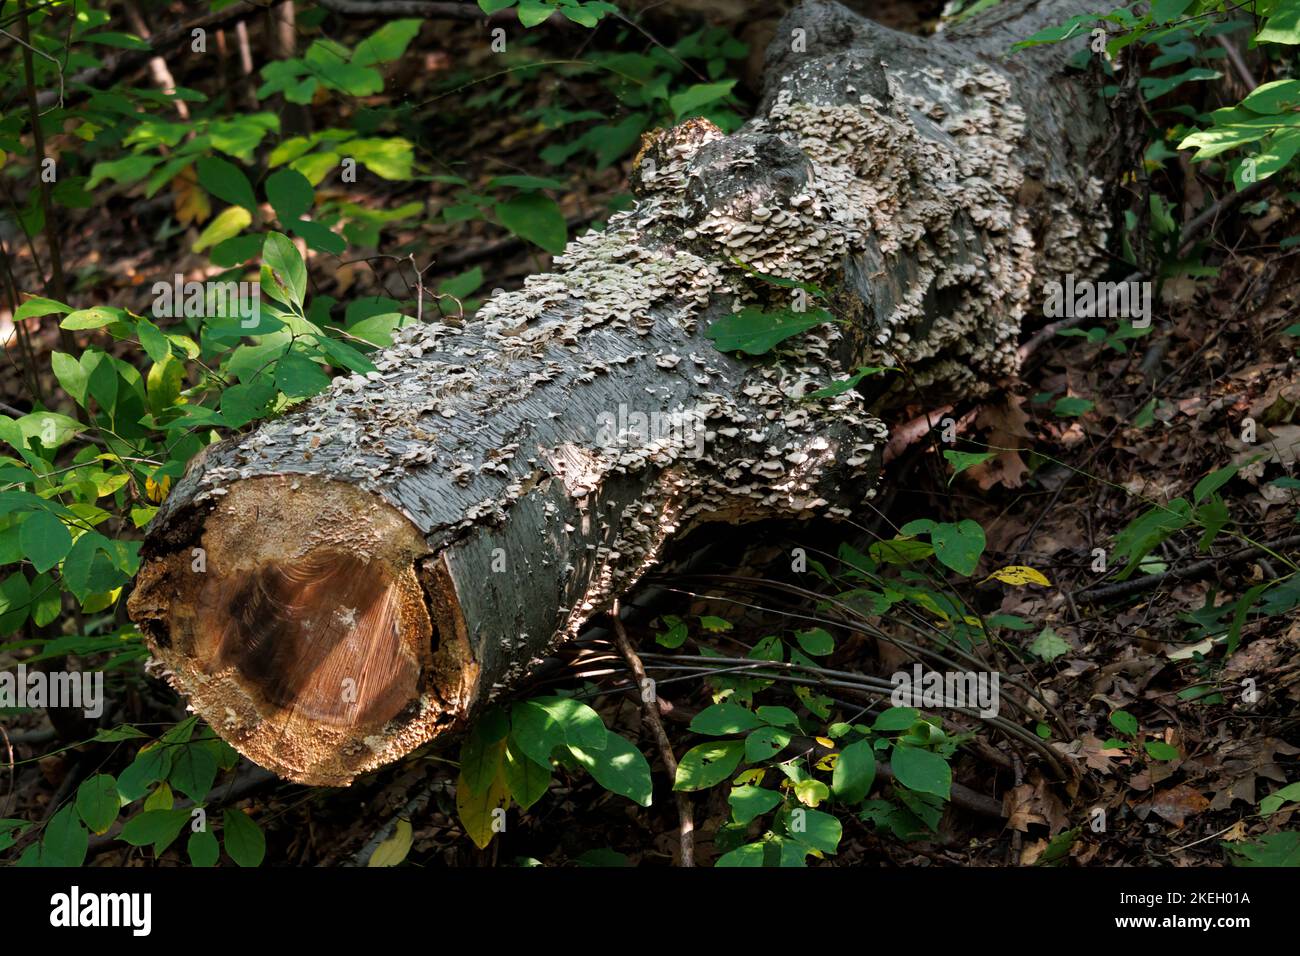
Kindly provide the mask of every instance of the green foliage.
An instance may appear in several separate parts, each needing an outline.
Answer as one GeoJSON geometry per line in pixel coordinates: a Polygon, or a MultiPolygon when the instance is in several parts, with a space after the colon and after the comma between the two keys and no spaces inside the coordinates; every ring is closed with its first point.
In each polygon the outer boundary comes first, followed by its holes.
{"type": "MultiPolygon", "coordinates": [[[[133,759],[117,777],[106,773],[93,774],[81,783],[72,798],[60,808],[45,826],[39,841],[30,845],[18,862],[23,866],[81,866],[86,860],[90,834],[109,835],[124,813],[128,815],[113,838],[133,847],[150,847],[155,857],[160,857],[188,827],[187,855],[195,866],[211,866],[217,862],[222,844],[231,860],[242,866],[258,866],[265,855],[265,838],[259,826],[240,810],[225,810],[220,844],[203,809],[220,773],[232,770],[239,760],[236,752],[193,716],[169,729],[155,741],[130,724],[99,732],[93,741],[106,744],[145,741],[133,759]],[[191,806],[175,806],[174,790],[191,798],[191,806]]],[[[0,821],[0,849],[6,848],[30,826],[22,821],[0,821]]]]}
{"type": "Polygon", "coordinates": [[[651,805],[652,789],[649,764],[639,750],[624,737],[607,729],[596,710],[572,697],[544,696],[516,702],[507,709],[493,707],[479,718],[468,733],[460,749],[460,772],[457,782],[457,808],[467,835],[481,848],[486,847],[496,833],[505,828],[505,815],[512,801],[525,813],[547,793],[557,769],[584,770],[603,788],[643,806],[651,805]]]}
{"type": "Polygon", "coordinates": [[[1080,54],[1080,63],[1090,54],[1105,54],[1105,70],[1114,76],[1109,62],[1127,48],[1151,50],[1150,70],[1161,75],[1142,75],[1138,88],[1152,111],[1167,111],[1177,117],[1167,129],[1160,131],[1147,155],[1154,167],[1173,154],[1163,145],[1166,140],[1176,142],[1179,149],[1194,150],[1193,162],[1212,164],[1226,154],[1235,153],[1237,158],[1224,170],[1238,190],[1290,168],[1300,147],[1300,117],[1293,108],[1300,96],[1300,81],[1289,78],[1263,83],[1235,105],[1203,113],[1166,97],[1188,83],[1219,79],[1223,72],[1217,68],[1226,54],[1216,39],[1244,32],[1257,47],[1284,65],[1294,56],[1288,47],[1300,44],[1300,9],[1295,0],[1268,0],[1251,6],[1258,17],[1252,20],[1242,16],[1241,5],[1223,0],[1159,0],[1142,8],[1118,8],[1107,14],[1083,14],[1014,44],[1017,49],[1048,43],[1089,40],[1089,51],[1080,54]]]}

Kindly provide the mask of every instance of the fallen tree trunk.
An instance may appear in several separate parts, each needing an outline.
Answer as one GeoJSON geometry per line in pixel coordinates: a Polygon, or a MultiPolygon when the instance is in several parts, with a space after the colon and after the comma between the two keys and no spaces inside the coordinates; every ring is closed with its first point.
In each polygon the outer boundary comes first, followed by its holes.
{"type": "Polygon", "coordinates": [[[768,86],[757,118],[729,138],[702,120],[652,135],[634,165],[635,208],[571,244],[550,273],[489,301],[465,328],[434,324],[409,328],[375,360],[379,372],[337,379],[325,394],[284,418],[213,447],[174,490],[152,524],[129,608],[172,683],[225,739],[262,766],[301,783],[341,784],[465,723],[484,702],[509,689],[545,649],[571,635],[652,565],[670,539],[703,522],[850,515],[874,494],[887,431],[856,390],[817,400],[806,396],[864,365],[901,365],[930,398],[977,393],[1015,375],[1019,325],[1045,280],[1097,271],[1105,232],[1098,154],[1107,129],[1097,98],[1081,74],[1065,69],[1067,49],[1050,47],[1005,59],[1011,43],[1079,12],[1074,0],[1005,1],[974,24],[930,40],[891,32],[830,3],[809,3],[785,19],[769,52],[768,86]],[[817,325],[757,360],[720,352],[705,332],[743,305],[789,304],[791,291],[748,270],[828,288],[839,322],[817,325]]]}

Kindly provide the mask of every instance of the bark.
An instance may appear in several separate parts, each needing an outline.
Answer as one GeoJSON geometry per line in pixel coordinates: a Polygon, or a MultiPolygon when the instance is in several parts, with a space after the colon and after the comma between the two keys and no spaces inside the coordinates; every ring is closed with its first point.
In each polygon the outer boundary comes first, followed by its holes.
{"type": "Polygon", "coordinates": [[[633,167],[636,207],[570,245],[551,273],[530,278],[522,290],[494,297],[467,326],[415,325],[376,358],[377,373],[347,376],[297,412],[212,448],[175,489],[151,526],[130,608],[172,684],[242,753],[286,778],[338,785],[459,727],[650,568],[672,538],[706,522],[851,515],[875,494],[887,430],[859,391],[819,400],[808,395],[864,365],[903,365],[929,400],[984,391],[1016,374],[1019,325],[1045,280],[1098,271],[1105,233],[1099,160],[1107,122],[1084,75],[1064,67],[1074,45],[1005,57],[1012,42],[1081,11],[1075,0],[1005,1],[973,25],[929,40],[890,32],[832,3],[808,3],[784,20],[768,53],[767,89],[757,118],[728,138],[702,120],[650,135],[633,167]],[[788,305],[792,291],[757,277],[738,265],[831,290],[837,316],[757,358],[719,352],[705,331],[743,305],[788,305]]]}

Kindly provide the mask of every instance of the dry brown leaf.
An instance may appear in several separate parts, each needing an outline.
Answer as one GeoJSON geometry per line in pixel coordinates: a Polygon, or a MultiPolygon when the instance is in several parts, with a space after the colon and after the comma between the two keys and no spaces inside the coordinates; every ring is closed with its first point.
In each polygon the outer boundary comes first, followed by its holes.
{"type": "Polygon", "coordinates": [[[188,166],[171,180],[175,216],[181,225],[200,225],[208,219],[211,213],[210,201],[206,191],[199,186],[193,166],[188,166]]]}
{"type": "Polygon", "coordinates": [[[1204,811],[1210,806],[1210,801],[1200,792],[1185,784],[1181,784],[1154,794],[1148,806],[1152,812],[1178,827],[1183,826],[1186,818],[1204,811]]]}

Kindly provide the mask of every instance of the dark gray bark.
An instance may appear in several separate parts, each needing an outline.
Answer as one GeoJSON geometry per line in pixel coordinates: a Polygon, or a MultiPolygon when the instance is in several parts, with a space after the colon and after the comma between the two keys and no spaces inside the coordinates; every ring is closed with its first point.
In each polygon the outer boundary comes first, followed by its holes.
{"type": "Polygon", "coordinates": [[[483,702],[511,687],[545,649],[571,635],[652,565],[673,536],[702,522],[850,515],[875,493],[886,430],[857,391],[822,400],[806,396],[864,365],[900,365],[932,398],[981,392],[1015,375],[1019,327],[1045,280],[1096,272],[1106,234],[1099,158],[1107,127],[1094,90],[1064,63],[1076,45],[1004,58],[1012,42],[1080,11],[1075,0],[1006,1],[972,26],[927,40],[888,31],[832,3],[808,3],[785,19],[769,51],[768,83],[758,118],[727,138],[703,120],[653,134],[634,163],[635,208],[569,245],[554,271],[490,301],[467,327],[419,325],[376,358],[379,373],[338,379],[327,393],[290,415],[214,448],[175,489],[150,528],[144,569],[129,605],[176,688],[238,749],[279,774],[308,783],[341,783],[465,722],[483,702]],[[758,359],[720,353],[705,333],[714,322],[745,305],[789,305],[791,291],[754,277],[736,264],[831,290],[838,323],[817,326],[758,359]],[[660,429],[641,429],[636,416],[677,415],[660,429]],[[352,679],[354,696],[332,701],[333,683],[352,679]],[[207,569],[192,571],[191,548],[205,548],[207,569]]]}

